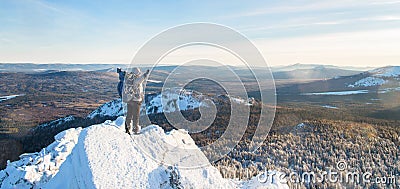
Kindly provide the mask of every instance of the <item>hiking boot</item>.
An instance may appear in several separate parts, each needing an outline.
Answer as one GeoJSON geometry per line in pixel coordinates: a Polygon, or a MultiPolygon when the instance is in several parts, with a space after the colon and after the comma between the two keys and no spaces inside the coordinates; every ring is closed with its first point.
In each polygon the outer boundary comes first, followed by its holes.
{"type": "Polygon", "coordinates": [[[137,125],[135,129],[135,134],[140,134],[141,128],[141,126],[137,125]]]}
{"type": "Polygon", "coordinates": [[[126,133],[130,135],[131,135],[130,131],[127,129],[126,128],[126,133]]]}

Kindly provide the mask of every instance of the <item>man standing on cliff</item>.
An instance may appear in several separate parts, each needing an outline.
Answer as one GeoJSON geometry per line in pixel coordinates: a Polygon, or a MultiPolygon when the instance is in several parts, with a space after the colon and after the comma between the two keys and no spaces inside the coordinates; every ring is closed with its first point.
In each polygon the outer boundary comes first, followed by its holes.
{"type": "Polygon", "coordinates": [[[149,73],[149,69],[144,73],[141,72],[139,68],[133,68],[131,72],[126,72],[124,77],[122,98],[123,102],[127,103],[127,114],[125,122],[125,127],[126,133],[131,134],[131,129],[134,128],[134,133],[139,135],[141,128],[139,125],[140,109],[141,105],[144,98],[144,89],[143,84],[147,79],[149,73]]]}

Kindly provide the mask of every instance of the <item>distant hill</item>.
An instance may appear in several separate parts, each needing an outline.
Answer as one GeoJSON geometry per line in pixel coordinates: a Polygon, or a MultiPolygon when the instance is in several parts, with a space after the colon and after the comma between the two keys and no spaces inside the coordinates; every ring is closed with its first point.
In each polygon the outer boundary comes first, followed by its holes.
{"type": "MultiPolygon", "coordinates": [[[[279,66],[271,68],[274,78],[279,79],[317,79],[332,78],[338,76],[345,76],[360,73],[369,68],[347,67],[342,67],[329,65],[309,64],[294,64],[287,66],[279,66]]],[[[127,64],[57,64],[59,63],[51,64],[16,63],[0,63],[0,72],[13,72],[36,73],[50,73],[62,71],[84,71],[107,72],[115,72],[117,67],[125,69],[130,66],[127,64]]],[[[252,74],[247,68],[232,66],[224,67],[226,66],[217,66],[213,67],[207,66],[181,66],[179,68],[181,73],[189,73],[203,71],[214,75],[223,77],[227,74],[231,74],[231,70],[234,70],[240,77],[247,78],[251,78],[252,74]]],[[[161,65],[152,70],[161,75],[170,73],[178,67],[174,65],[161,65]]],[[[145,66],[141,65],[142,69],[149,69],[149,65],[145,66]]],[[[257,69],[262,69],[265,71],[266,68],[254,68],[257,69]]]]}
{"type": "Polygon", "coordinates": [[[288,71],[279,71],[273,72],[274,79],[328,79],[340,76],[345,76],[354,75],[362,72],[360,71],[348,70],[337,68],[321,66],[317,66],[319,67],[310,68],[306,68],[296,69],[288,71]]]}
{"type": "Polygon", "coordinates": [[[298,63],[294,64],[285,66],[276,66],[272,67],[272,71],[275,72],[289,71],[307,69],[305,70],[322,68],[331,69],[340,69],[356,71],[366,71],[376,68],[374,67],[363,67],[345,66],[337,66],[331,65],[313,64],[304,64],[298,63]]]}
{"type": "Polygon", "coordinates": [[[386,67],[378,68],[372,70],[353,75],[345,76],[338,76],[331,79],[317,81],[309,83],[297,84],[292,85],[277,89],[278,94],[297,94],[304,93],[327,92],[353,91],[356,90],[366,90],[366,92],[383,93],[391,92],[400,91],[400,66],[390,66],[386,67]]]}
{"type": "Polygon", "coordinates": [[[128,65],[126,64],[63,64],[59,63],[49,64],[44,64],[22,63],[0,63],[0,72],[18,72],[33,73],[37,73],[53,71],[95,71],[100,70],[98,71],[113,70],[113,71],[118,67],[125,67],[128,65]]]}

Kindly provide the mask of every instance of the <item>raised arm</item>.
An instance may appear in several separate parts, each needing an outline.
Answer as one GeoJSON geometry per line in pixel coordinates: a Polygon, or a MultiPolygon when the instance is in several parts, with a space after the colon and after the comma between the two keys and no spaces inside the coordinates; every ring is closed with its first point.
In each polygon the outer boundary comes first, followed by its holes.
{"type": "Polygon", "coordinates": [[[124,81],[126,73],[126,71],[121,71],[121,69],[118,73],[119,75],[119,79],[120,81],[124,81]]]}
{"type": "Polygon", "coordinates": [[[149,70],[147,70],[147,71],[139,76],[138,79],[140,83],[145,82],[143,81],[147,80],[149,74],[149,70]]]}

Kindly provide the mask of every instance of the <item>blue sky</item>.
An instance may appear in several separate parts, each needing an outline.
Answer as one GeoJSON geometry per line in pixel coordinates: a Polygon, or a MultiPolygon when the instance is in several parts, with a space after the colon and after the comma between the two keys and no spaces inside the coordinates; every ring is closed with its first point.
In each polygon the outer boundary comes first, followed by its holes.
{"type": "Polygon", "coordinates": [[[270,65],[285,65],[297,63],[312,63],[342,65],[369,66],[400,65],[400,0],[346,0],[326,1],[322,0],[300,1],[141,1],[101,1],[71,0],[67,1],[23,0],[0,0],[0,62],[69,63],[129,63],[136,51],[151,37],[168,28],[181,24],[195,22],[211,22],[228,26],[247,36],[260,50],[270,65]]]}

